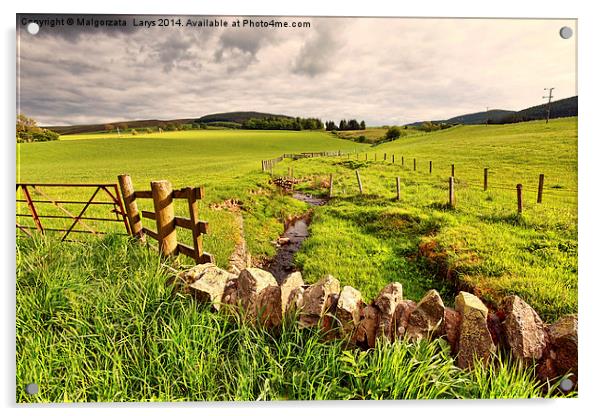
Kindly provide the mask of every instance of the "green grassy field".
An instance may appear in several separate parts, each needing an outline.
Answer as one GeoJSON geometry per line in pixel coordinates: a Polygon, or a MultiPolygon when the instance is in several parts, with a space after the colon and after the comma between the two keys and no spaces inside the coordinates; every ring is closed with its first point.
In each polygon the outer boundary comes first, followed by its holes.
{"type": "MultiPolygon", "coordinates": [[[[340,138],[358,141],[361,140],[366,143],[374,144],[383,140],[384,140],[386,133],[388,129],[383,127],[369,127],[364,130],[335,131],[332,134],[340,138]],[[365,139],[360,139],[362,135],[365,139]]],[[[406,128],[408,129],[401,128],[401,138],[406,138],[420,136],[424,135],[425,133],[414,128],[406,128]]]]}
{"type": "MultiPolygon", "coordinates": [[[[17,182],[54,183],[116,183],[118,174],[129,173],[137,190],[150,190],[150,180],[168,179],[175,188],[201,185],[205,187],[207,199],[203,201],[200,214],[202,218],[210,222],[211,232],[205,239],[205,250],[214,254],[219,265],[225,267],[236,243],[241,237],[232,214],[228,211],[208,209],[210,205],[229,199],[243,200],[250,208],[244,213],[248,220],[245,225],[249,247],[258,258],[274,255],[274,246],[270,243],[282,230],[281,220],[288,214],[301,212],[306,208],[303,204],[285,196],[250,192],[271,189],[261,171],[261,160],[274,158],[283,154],[304,151],[351,151],[365,146],[336,138],[323,132],[212,130],[196,130],[119,137],[115,134],[90,134],[65,136],[55,142],[32,143],[27,146],[17,145],[17,182]]],[[[80,199],[91,196],[78,189],[46,190],[52,196],[68,200],[80,199]]],[[[107,217],[109,208],[97,206],[88,210],[88,216],[107,217]]],[[[95,223],[96,229],[123,231],[122,226],[95,223]]],[[[46,215],[60,215],[61,211],[51,205],[42,207],[46,215]]],[[[68,225],[68,221],[46,219],[46,223],[63,228],[68,225]]],[[[151,209],[152,201],[139,200],[140,209],[151,209]]],[[[188,216],[183,202],[176,205],[179,214],[188,216]]],[[[18,212],[27,213],[26,204],[18,204],[18,212]]],[[[186,233],[181,236],[182,241],[190,243],[191,237],[186,233]]],[[[153,221],[143,220],[145,225],[154,230],[153,221]]],[[[33,221],[22,220],[23,225],[33,226],[33,221]]]]}
{"type": "MultiPolygon", "coordinates": [[[[360,289],[370,299],[390,280],[404,283],[404,295],[417,300],[431,287],[437,287],[452,301],[453,286],[468,287],[495,306],[507,294],[517,294],[533,305],[546,320],[553,320],[563,314],[577,312],[577,142],[576,119],[552,120],[549,125],[539,122],[502,126],[463,126],[414,138],[402,139],[369,149],[367,162],[365,153],[330,159],[314,159],[283,163],[275,174],[284,173],[291,163],[300,176],[310,176],[319,172],[325,182],[330,173],[335,174],[335,199],[316,212],[310,235],[296,259],[311,281],[329,272],[360,289]],[[451,211],[448,206],[448,180],[451,162],[455,164],[457,207],[451,211]],[[522,216],[516,214],[516,183],[523,183],[524,209],[522,216]],[[542,204],[536,204],[538,176],[542,172],[546,178],[542,204]],[[365,195],[360,198],[354,170],[360,170],[365,195]],[[489,167],[489,190],[483,191],[483,167],[489,167]],[[395,201],[397,175],[401,178],[401,201],[395,201]],[[417,171],[413,170],[413,158],[417,158],[417,171]],[[433,173],[429,175],[429,163],[433,160],[433,173]],[[393,153],[397,163],[390,163],[393,153]],[[405,167],[400,166],[403,155],[405,167]]],[[[305,190],[315,192],[309,182],[305,190]]]]}
{"type": "Polygon", "coordinates": [[[487,368],[477,365],[473,372],[462,371],[453,365],[453,358],[446,343],[380,343],[370,352],[345,349],[345,340],[326,341],[318,331],[300,330],[291,320],[280,333],[268,332],[212,312],[186,296],[174,293],[165,282],[169,277],[155,252],[127,239],[111,236],[82,244],[62,244],[46,239],[24,240],[18,247],[16,371],[17,403],[48,402],[266,400],[424,399],[465,398],[523,398],[552,396],[557,391],[554,387],[548,391],[536,380],[533,367],[512,364],[505,356],[495,360],[495,365],[487,368]],[[39,384],[39,393],[33,396],[24,393],[24,386],[31,381],[39,384]]]}
{"type": "MultiPolygon", "coordinates": [[[[226,199],[240,199],[247,243],[256,261],[275,254],[273,242],[283,230],[282,218],[306,211],[309,207],[276,189],[260,168],[260,160],[291,152],[337,150],[354,153],[345,156],[282,161],[273,172],[283,176],[293,167],[299,191],[326,196],[329,173],[334,173],[334,198],[325,206],[315,208],[309,236],[294,259],[309,283],[328,273],[361,290],[367,302],[390,280],[403,283],[405,298],[419,300],[427,289],[437,288],[450,307],[457,287],[469,287],[492,305],[512,292],[524,298],[549,322],[566,313],[577,311],[577,122],[575,118],[500,126],[461,126],[370,147],[321,132],[276,132],[228,130],[192,131],[126,137],[83,135],[56,142],[18,144],[18,182],[116,182],[117,174],[130,173],[137,189],[148,189],[151,179],[169,179],[175,187],[205,185],[207,198],[201,204],[201,217],[210,221],[211,233],[204,238],[205,250],[215,254],[218,265],[225,267],[240,236],[233,212],[212,206],[226,199]],[[447,183],[451,162],[455,164],[457,204],[454,210],[447,206],[447,183]],[[516,183],[524,185],[524,213],[519,217],[516,213],[516,183]],[[535,203],[538,174],[547,176],[542,205],[535,203]],[[489,191],[482,191],[483,167],[489,167],[489,191]],[[355,170],[361,172],[365,195],[358,195],[355,170]],[[395,177],[401,177],[401,200],[396,201],[395,177]],[[433,173],[428,172],[428,162],[433,160],[433,173]]],[[[168,277],[155,253],[117,236],[60,245],[50,239],[17,240],[17,381],[19,385],[35,380],[49,381],[36,398],[18,393],[17,401],[122,400],[211,400],[478,397],[531,397],[545,394],[534,379],[532,368],[515,368],[501,359],[498,370],[484,369],[465,374],[453,366],[450,352],[434,343],[416,347],[404,344],[378,346],[374,353],[344,352],[343,343],[323,343],[318,334],[302,333],[292,327],[276,335],[241,326],[195,305],[190,299],[175,295],[163,284],[168,277]]],[[[53,196],[82,198],[87,195],[64,192],[53,196]]],[[[173,266],[184,259],[167,260],[173,266]]]]}

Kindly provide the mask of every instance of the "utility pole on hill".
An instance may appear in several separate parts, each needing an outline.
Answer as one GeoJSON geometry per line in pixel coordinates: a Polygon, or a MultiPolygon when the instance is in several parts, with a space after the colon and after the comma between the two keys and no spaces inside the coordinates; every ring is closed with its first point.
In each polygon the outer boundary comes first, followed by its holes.
{"type": "Polygon", "coordinates": [[[541,98],[546,99],[548,99],[547,112],[546,125],[549,121],[551,109],[551,99],[553,98],[552,93],[552,92],[554,89],[554,87],[550,87],[552,88],[544,88],[544,92],[546,90],[550,91],[548,96],[544,96],[541,98]]]}

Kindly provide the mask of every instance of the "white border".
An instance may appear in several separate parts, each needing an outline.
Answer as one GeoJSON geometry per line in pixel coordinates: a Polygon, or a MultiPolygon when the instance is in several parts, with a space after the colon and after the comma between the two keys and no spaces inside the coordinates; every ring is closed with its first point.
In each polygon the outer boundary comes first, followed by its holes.
{"type": "Polygon", "coordinates": [[[283,412],[302,415],[317,412],[343,412],[347,414],[366,414],[372,411],[403,413],[408,412],[480,414],[495,415],[526,411],[554,415],[587,413],[597,407],[600,366],[600,315],[597,302],[602,276],[599,265],[600,205],[600,152],[602,140],[600,109],[601,100],[599,75],[602,71],[600,63],[599,41],[602,37],[600,15],[596,13],[595,2],[556,1],[534,2],[511,0],[495,3],[469,0],[404,2],[374,0],[358,2],[349,0],[343,1],[308,0],[291,3],[280,1],[194,1],[190,0],[125,2],[121,0],[103,0],[95,3],[85,2],[25,0],[19,2],[3,2],[0,18],[2,22],[2,81],[5,94],[2,100],[3,151],[2,188],[6,203],[1,204],[3,224],[9,232],[0,238],[2,263],[5,272],[2,278],[2,329],[1,356],[3,361],[1,383],[2,405],[12,414],[20,410],[28,413],[74,414],[125,414],[142,410],[148,415],[161,415],[173,407],[180,414],[230,414],[241,413],[263,415],[283,412]],[[14,210],[12,188],[15,178],[15,146],[13,138],[15,114],[15,16],[17,12],[46,13],[215,14],[357,16],[493,17],[578,18],[579,54],[579,223],[579,260],[580,350],[579,399],[546,401],[478,401],[366,402],[297,402],[258,404],[241,403],[114,405],[34,408],[15,405],[14,322],[14,236],[13,232],[14,210]]]}

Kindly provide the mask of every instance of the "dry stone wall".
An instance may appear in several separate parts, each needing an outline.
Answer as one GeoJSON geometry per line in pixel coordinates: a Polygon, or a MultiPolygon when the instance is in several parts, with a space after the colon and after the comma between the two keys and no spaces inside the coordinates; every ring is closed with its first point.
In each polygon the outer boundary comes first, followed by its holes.
{"type": "Polygon", "coordinates": [[[329,275],[310,285],[305,284],[300,272],[291,273],[279,285],[273,275],[267,271],[252,267],[244,269],[238,276],[221,269],[212,264],[201,264],[176,275],[177,287],[201,302],[210,303],[216,311],[226,308],[243,313],[249,322],[271,328],[279,327],[287,314],[296,314],[300,327],[317,327],[328,331],[328,336],[346,337],[359,348],[373,348],[380,337],[395,342],[404,339],[410,342],[441,337],[449,343],[457,365],[462,368],[471,368],[477,360],[488,362],[493,354],[502,349],[509,351],[512,357],[527,364],[536,363],[540,380],[552,379],[570,372],[572,380],[576,387],[578,364],[578,320],[576,315],[565,316],[552,325],[546,325],[534,309],[518,296],[509,296],[504,299],[499,310],[493,312],[475,295],[462,291],[456,296],[454,308],[446,307],[437,290],[429,290],[418,303],[403,299],[403,286],[396,282],[388,284],[370,304],[364,303],[360,291],[350,286],[342,287],[337,279],[329,275]]]}

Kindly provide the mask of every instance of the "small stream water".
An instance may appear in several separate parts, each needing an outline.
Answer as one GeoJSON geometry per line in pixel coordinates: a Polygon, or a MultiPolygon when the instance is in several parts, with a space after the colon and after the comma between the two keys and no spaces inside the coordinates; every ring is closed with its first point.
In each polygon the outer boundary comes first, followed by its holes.
{"type": "MultiPolygon", "coordinates": [[[[295,270],[293,258],[295,253],[300,249],[302,243],[309,235],[308,227],[311,221],[312,211],[310,210],[303,215],[292,220],[288,225],[285,231],[280,237],[276,255],[270,260],[267,268],[274,276],[279,284],[286,276],[295,270]]],[[[307,203],[312,206],[321,206],[326,204],[327,200],[317,197],[300,193],[293,193],[293,198],[307,203]]]]}

